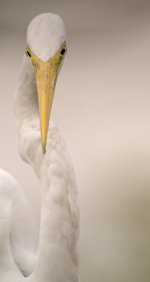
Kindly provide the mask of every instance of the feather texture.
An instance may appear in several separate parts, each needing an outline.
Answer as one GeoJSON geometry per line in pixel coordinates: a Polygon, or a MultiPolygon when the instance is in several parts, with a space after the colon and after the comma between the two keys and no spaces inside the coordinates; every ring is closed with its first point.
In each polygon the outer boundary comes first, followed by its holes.
{"type": "MultiPolygon", "coordinates": [[[[58,129],[52,121],[50,124],[47,145],[47,155],[42,154],[40,138],[40,125],[37,111],[31,111],[31,116],[29,116],[29,109],[27,112],[27,117],[25,114],[17,117],[18,122],[19,142],[20,153],[23,159],[31,165],[36,173],[41,182],[42,205],[40,235],[39,256],[37,266],[37,270],[33,274],[38,276],[35,279],[41,276],[40,281],[47,281],[48,277],[53,277],[53,281],[74,281],[78,281],[78,257],[77,252],[78,230],[78,218],[79,214],[78,203],[78,199],[75,179],[72,164],[69,156],[67,152],[65,144],[61,137],[58,129]]],[[[29,99],[36,94],[31,94],[32,75],[28,72],[33,72],[33,68],[25,67],[29,64],[25,58],[24,63],[25,65],[22,69],[19,80],[24,84],[27,76],[31,81],[26,84],[24,89],[20,84],[18,93],[16,96],[16,103],[18,103],[17,95],[19,97],[19,101],[24,95],[20,93],[20,89],[26,93],[25,95],[28,96],[26,108],[30,107],[33,101],[29,99]]],[[[19,102],[19,111],[20,113],[20,104],[22,104],[24,109],[25,103],[19,102]]],[[[32,86],[32,91],[35,92],[34,83],[32,86]]]]}
{"type": "MultiPolygon", "coordinates": [[[[61,137],[59,130],[52,121],[50,122],[47,143],[47,153],[43,156],[41,146],[40,125],[38,112],[37,93],[35,79],[35,72],[30,59],[24,56],[18,81],[15,98],[15,109],[18,138],[18,147],[22,159],[32,167],[40,181],[41,185],[41,196],[42,200],[41,217],[38,252],[35,251],[35,244],[34,239],[30,234],[30,228],[32,229],[33,222],[30,213],[30,208],[23,192],[18,184],[11,176],[0,170],[0,219],[1,223],[0,230],[0,282],[21,282],[25,280],[28,282],[78,282],[79,278],[78,265],[78,244],[79,222],[79,213],[77,189],[76,184],[73,167],[64,142],[61,137]],[[29,237],[24,237],[28,231],[29,237]]],[[[42,14],[35,18],[29,26],[28,31],[27,42],[30,48],[44,61],[48,59],[56,53],[65,39],[65,34],[64,25],[59,16],[50,14],[42,14]]]]}

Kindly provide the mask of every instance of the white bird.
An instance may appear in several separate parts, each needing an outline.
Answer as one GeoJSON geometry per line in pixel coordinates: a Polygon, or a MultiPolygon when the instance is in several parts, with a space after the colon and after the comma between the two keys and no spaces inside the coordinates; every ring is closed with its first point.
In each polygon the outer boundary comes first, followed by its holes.
{"type": "Polygon", "coordinates": [[[18,145],[20,154],[23,160],[27,162],[34,170],[40,181],[41,191],[41,213],[39,239],[39,245],[37,250],[35,250],[36,244],[30,230],[34,223],[32,216],[30,213],[30,208],[22,190],[12,176],[1,170],[0,175],[0,282],[20,282],[24,281],[31,282],[75,282],[79,281],[78,259],[78,248],[79,218],[78,197],[73,167],[67,152],[64,142],[61,137],[59,131],[53,122],[49,121],[57,76],[66,52],[66,38],[64,25],[62,20],[58,15],[46,13],[34,18],[29,25],[27,33],[27,46],[19,76],[15,98],[15,110],[18,134],[18,145]]]}

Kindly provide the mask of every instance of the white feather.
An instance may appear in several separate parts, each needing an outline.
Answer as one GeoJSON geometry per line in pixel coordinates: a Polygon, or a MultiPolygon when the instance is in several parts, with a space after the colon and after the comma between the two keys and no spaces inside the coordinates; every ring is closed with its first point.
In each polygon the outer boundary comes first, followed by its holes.
{"type": "MultiPolygon", "coordinates": [[[[5,205],[1,205],[2,209],[2,217],[0,209],[0,216],[5,224],[1,224],[0,235],[0,282],[21,282],[25,280],[28,282],[76,282],[79,280],[78,259],[78,245],[79,215],[78,198],[75,178],[73,168],[63,140],[62,139],[59,131],[52,121],[50,123],[47,144],[47,151],[46,155],[42,155],[40,132],[40,128],[35,81],[35,73],[30,59],[24,56],[17,86],[15,100],[15,109],[18,133],[18,144],[21,157],[25,161],[32,167],[39,179],[41,184],[41,194],[42,200],[41,219],[38,251],[36,255],[33,239],[26,241],[24,237],[26,233],[23,227],[22,218],[29,217],[28,213],[29,209],[24,195],[17,183],[10,177],[3,177],[1,172],[0,192],[5,197],[5,205]],[[3,254],[1,250],[1,246],[7,244],[3,254]],[[16,218],[17,213],[21,216],[16,218]],[[23,274],[29,277],[24,278],[23,274]],[[8,181],[11,184],[7,185],[8,181]]],[[[60,17],[50,14],[42,14],[35,18],[28,27],[28,46],[44,61],[55,54],[65,39],[64,25],[60,17]]],[[[29,233],[30,221],[26,226],[29,233]]]]}
{"type": "Polygon", "coordinates": [[[29,25],[27,33],[27,43],[28,45],[37,56],[44,62],[48,60],[55,55],[55,54],[60,48],[66,39],[65,29],[64,24],[61,18],[57,15],[48,13],[44,13],[39,15],[33,19],[29,25]]]}

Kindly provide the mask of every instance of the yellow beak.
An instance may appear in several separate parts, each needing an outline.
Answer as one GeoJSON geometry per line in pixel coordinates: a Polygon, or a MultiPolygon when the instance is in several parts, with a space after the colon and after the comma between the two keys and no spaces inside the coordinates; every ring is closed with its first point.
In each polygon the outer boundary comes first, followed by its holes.
{"type": "Polygon", "coordinates": [[[37,68],[36,73],[37,88],[38,98],[39,110],[40,120],[41,134],[41,138],[43,153],[44,155],[46,152],[46,146],[47,138],[49,123],[50,115],[53,101],[55,86],[57,75],[58,65],[50,61],[44,62],[40,61],[37,68]]]}

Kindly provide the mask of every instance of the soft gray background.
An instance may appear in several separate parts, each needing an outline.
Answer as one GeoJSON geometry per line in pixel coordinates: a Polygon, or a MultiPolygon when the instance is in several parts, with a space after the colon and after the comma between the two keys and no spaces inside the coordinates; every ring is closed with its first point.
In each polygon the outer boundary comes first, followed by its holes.
{"type": "Polygon", "coordinates": [[[0,0],[0,94],[0,166],[14,175],[23,187],[33,207],[33,213],[37,216],[39,212],[39,184],[31,168],[21,161],[17,151],[15,125],[13,113],[13,96],[23,52],[26,46],[26,28],[31,19],[39,13],[50,11],[61,15],[66,23],[68,38],[68,51],[63,69],[59,78],[53,107],[52,118],[57,122],[68,145],[75,167],[80,197],[81,219],[80,261],[82,282],[150,282],[150,276],[150,85],[149,81],[150,75],[150,0],[83,0],[79,1],[57,0],[27,1],[23,0],[5,1],[0,0]]]}

